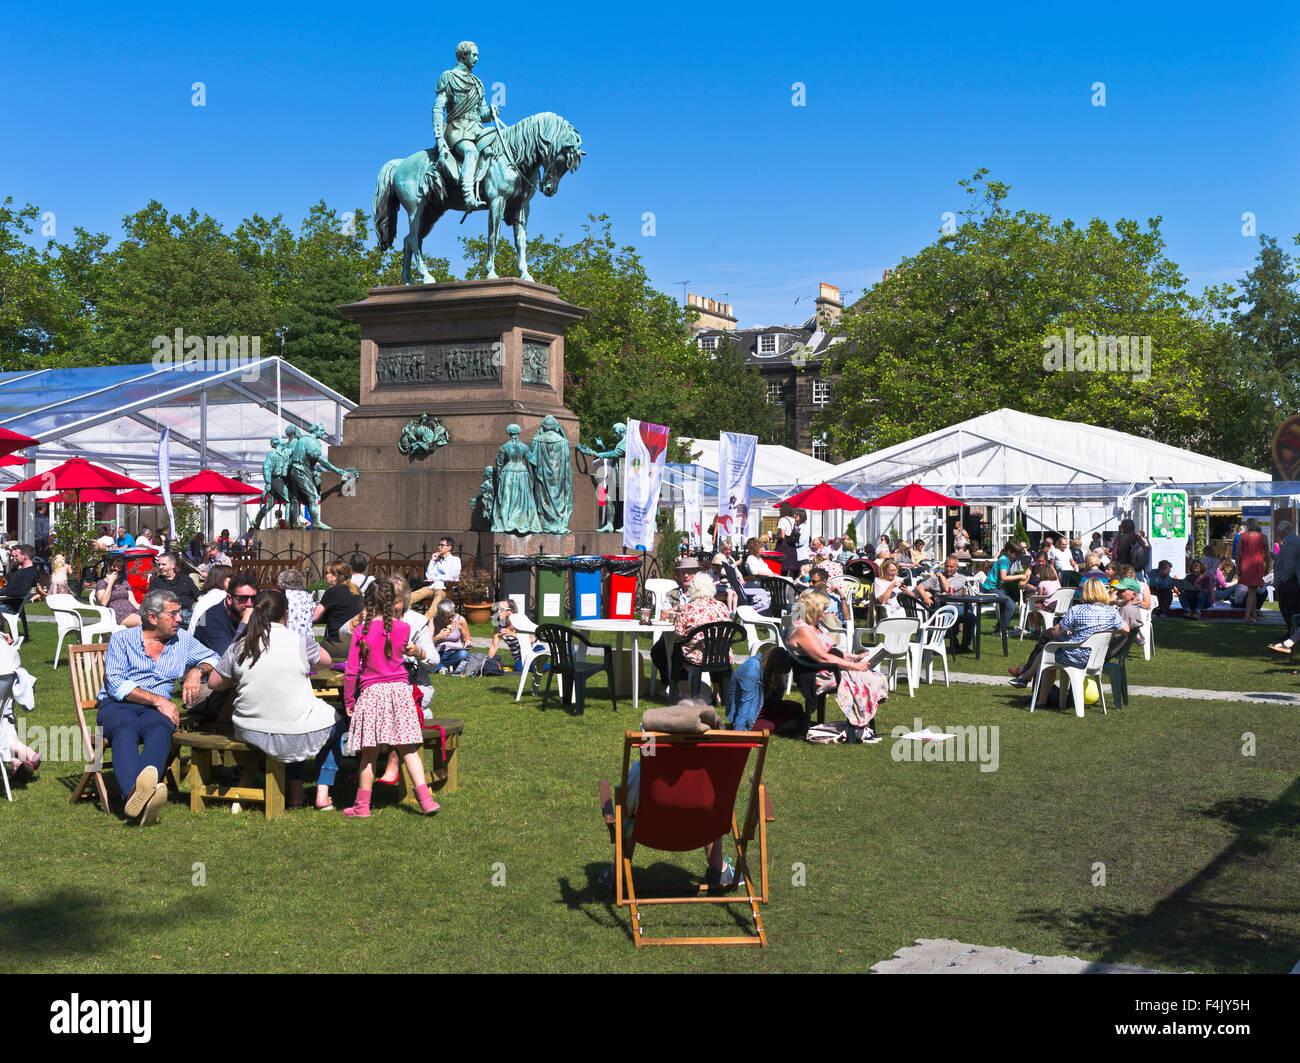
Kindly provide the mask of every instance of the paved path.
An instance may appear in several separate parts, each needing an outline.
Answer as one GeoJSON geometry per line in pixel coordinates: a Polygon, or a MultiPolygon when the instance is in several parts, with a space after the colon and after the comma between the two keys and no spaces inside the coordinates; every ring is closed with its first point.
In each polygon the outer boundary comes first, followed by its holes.
{"type": "Polygon", "coordinates": [[[873,966],[870,972],[889,974],[1154,974],[1167,973],[1132,965],[1096,962],[1065,956],[1048,957],[1031,955],[1004,947],[975,946],[948,939],[917,939],[913,945],[901,949],[891,958],[873,966]]]}
{"type": "MultiPolygon", "coordinates": [[[[1251,692],[1223,691],[1176,687],[1129,685],[1129,695],[1144,697],[1163,697],[1198,700],[1243,702],[1300,706],[1300,693],[1295,694],[1261,691],[1251,692]]],[[[1008,676],[950,672],[950,681],[995,686],[1011,687],[1008,676]]],[[[1029,688],[1021,688],[1027,693],[1029,688]]]]}

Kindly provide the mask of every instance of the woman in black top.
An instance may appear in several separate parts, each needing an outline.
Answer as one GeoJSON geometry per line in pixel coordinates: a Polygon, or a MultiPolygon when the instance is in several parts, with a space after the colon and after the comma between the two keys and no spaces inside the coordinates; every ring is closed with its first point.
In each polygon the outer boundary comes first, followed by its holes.
{"type": "Polygon", "coordinates": [[[351,579],[352,570],[346,563],[339,561],[326,566],[325,580],[330,585],[315,608],[313,614],[313,624],[323,619],[326,627],[325,639],[321,644],[334,660],[345,659],[349,647],[341,642],[340,630],[345,623],[360,612],[363,604],[362,596],[351,579]]]}
{"type": "Polygon", "coordinates": [[[779,507],[780,516],[775,547],[782,555],[782,575],[792,578],[798,578],[800,566],[797,552],[801,534],[799,521],[795,520],[793,507],[787,502],[782,502],[779,507]]]}

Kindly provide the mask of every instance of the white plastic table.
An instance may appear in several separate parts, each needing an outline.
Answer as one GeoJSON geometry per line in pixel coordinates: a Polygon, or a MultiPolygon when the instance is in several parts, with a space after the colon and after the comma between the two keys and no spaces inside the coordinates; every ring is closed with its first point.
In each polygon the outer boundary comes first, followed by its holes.
{"type": "Polygon", "coordinates": [[[668,621],[651,620],[643,624],[638,620],[608,619],[574,620],[571,625],[575,630],[586,632],[611,632],[616,634],[616,652],[622,656],[625,636],[631,635],[633,652],[632,693],[634,710],[639,706],[640,638],[644,635],[650,635],[652,643],[666,634],[674,631],[674,625],[668,621]]]}

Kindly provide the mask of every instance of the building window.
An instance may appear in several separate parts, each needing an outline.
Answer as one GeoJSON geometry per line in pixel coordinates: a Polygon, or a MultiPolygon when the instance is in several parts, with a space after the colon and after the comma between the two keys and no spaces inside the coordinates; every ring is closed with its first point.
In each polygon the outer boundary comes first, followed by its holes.
{"type": "Polygon", "coordinates": [[[775,335],[767,334],[759,336],[759,354],[775,354],[777,350],[777,339],[775,335]]]}
{"type": "Polygon", "coordinates": [[[830,381],[819,379],[815,379],[812,383],[812,401],[813,405],[822,406],[829,405],[830,401],[830,381]]]}
{"type": "Polygon", "coordinates": [[[767,385],[767,393],[768,403],[774,405],[780,405],[783,401],[783,382],[769,382],[767,385]]]}
{"type": "Polygon", "coordinates": [[[701,337],[699,340],[699,345],[701,349],[708,350],[716,350],[717,337],[709,336],[707,337],[701,337]]]}
{"type": "Polygon", "coordinates": [[[814,440],[812,444],[812,455],[816,460],[826,461],[830,461],[830,447],[825,434],[818,439],[814,440]]]}

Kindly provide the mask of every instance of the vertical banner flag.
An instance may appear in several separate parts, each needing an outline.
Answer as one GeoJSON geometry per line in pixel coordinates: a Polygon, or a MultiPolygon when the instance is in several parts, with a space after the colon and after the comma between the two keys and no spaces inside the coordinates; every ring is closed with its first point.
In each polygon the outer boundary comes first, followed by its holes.
{"type": "Polygon", "coordinates": [[[176,534],[176,529],[170,490],[170,427],[164,427],[160,434],[158,445],[158,457],[157,461],[160,489],[164,502],[169,524],[169,538],[174,541],[176,534]]]}
{"type": "Polygon", "coordinates": [[[719,437],[718,462],[718,507],[717,532],[732,537],[746,535],[750,522],[750,508],[753,474],[756,456],[757,436],[724,432],[719,437]]]}
{"type": "Polygon", "coordinates": [[[629,419],[624,463],[624,514],[623,541],[625,550],[652,549],[654,544],[655,522],[669,438],[669,427],[629,419]]]}
{"type": "Polygon", "coordinates": [[[702,518],[699,485],[698,479],[693,476],[688,476],[683,482],[682,487],[685,523],[692,549],[700,549],[702,544],[702,518]]]}

